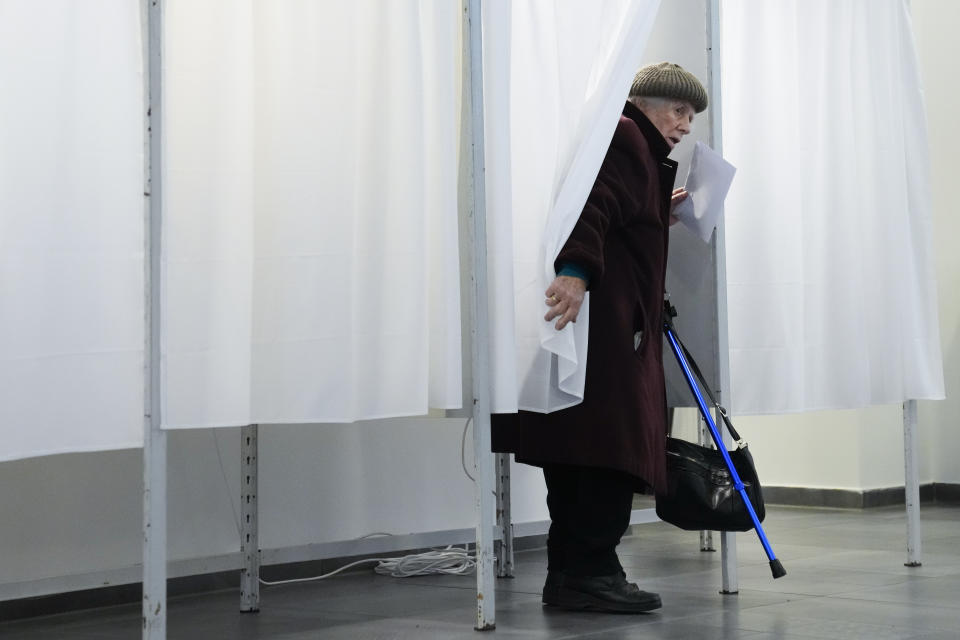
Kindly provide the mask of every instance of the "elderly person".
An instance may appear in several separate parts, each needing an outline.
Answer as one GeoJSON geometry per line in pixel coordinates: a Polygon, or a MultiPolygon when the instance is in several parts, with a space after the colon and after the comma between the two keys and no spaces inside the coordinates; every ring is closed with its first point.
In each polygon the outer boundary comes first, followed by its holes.
{"type": "Polygon", "coordinates": [[[671,207],[687,196],[682,189],[673,190],[677,164],[666,156],[690,132],[695,115],[707,107],[707,93],[697,78],[676,64],[662,63],[642,68],[636,75],[610,145],[582,213],[555,262],[557,276],[546,290],[546,317],[559,330],[576,321],[586,290],[592,292],[584,398],[581,404],[549,414],[526,412],[493,416],[494,451],[515,453],[518,461],[542,467],[548,491],[547,502],[551,520],[547,543],[548,575],[543,591],[543,603],[568,609],[634,613],[660,608],[660,597],[627,582],[615,550],[628,526],[635,491],[664,489],[666,414],[661,322],[671,207]]]}

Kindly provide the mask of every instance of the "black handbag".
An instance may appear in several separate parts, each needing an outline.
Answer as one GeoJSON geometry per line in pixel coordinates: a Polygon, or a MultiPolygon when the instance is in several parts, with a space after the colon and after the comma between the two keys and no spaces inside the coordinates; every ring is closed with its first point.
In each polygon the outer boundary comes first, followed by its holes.
{"type": "MultiPolygon", "coordinates": [[[[754,528],[752,519],[740,494],[736,489],[730,472],[719,450],[670,437],[666,439],[667,493],[656,495],[656,513],[660,519],[686,530],[738,531],[743,532],[754,528]]],[[[741,439],[724,410],[716,401],[700,370],[684,345],[674,334],[688,362],[700,381],[700,385],[718,410],[737,447],[728,453],[741,480],[759,521],[764,519],[765,511],[761,488],[752,457],[745,442],[741,439]]]]}
{"type": "MultiPolygon", "coordinates": [[[[656,496],[656,513],[660,519],[685,530],[748,531],[753,528],[753,523],[740,495],[735,489],[731,475],[719,451],[682,440],[667,437],[667,494],[656,496]]],[[[753,506],[759,520],[763,522],[765,511],[761,489],[750,451],[744,446],[728,452],[753,506]]]]}

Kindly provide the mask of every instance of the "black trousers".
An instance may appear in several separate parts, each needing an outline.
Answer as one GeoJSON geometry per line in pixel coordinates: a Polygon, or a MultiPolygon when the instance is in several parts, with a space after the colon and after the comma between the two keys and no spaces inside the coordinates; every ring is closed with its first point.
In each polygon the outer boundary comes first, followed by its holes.
{"type": "Polygon", "coordinates": [[[551,519],[547,544],[549,571],[560,571],[574,576],[590,577],[610,575],[623,570],[615,551],[629,524],[636,480],[622,472],[606,469],[567,465],[544,465],[543,470],[548,492],[547,503],[551,519]]]}

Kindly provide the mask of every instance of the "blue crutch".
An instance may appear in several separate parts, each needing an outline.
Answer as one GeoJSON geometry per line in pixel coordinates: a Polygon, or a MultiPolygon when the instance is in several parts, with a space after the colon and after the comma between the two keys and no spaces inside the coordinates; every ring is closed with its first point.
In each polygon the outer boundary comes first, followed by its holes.
{"type": "MultiPolygon", "coordinates": [[[[678,363],[691,390],[696,399],[700,411],[709,427],[712,438],[724,461],[734,483],[734,488],[740,495],[751,518],[756,532],[767,556],[774,580],[783,576],[787,573],[779,560],[775,556],[742,481],[730,457],[726,447],[691,371],[686,355],[687,349],[675,334],[672,318],[677,315],[675,308],[665,301],[663,329],[678,363]]],[[[714,404],[727,423],[726,411],[714,399],[714,404]]],[[[701,382],[712,400],[713,397],[701,375],[701,382]]]]}

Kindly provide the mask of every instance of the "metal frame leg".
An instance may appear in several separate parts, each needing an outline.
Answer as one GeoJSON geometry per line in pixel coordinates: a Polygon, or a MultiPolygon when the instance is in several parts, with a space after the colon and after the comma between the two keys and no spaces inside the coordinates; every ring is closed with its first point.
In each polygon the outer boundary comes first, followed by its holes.
{"type": "Polygon", "coordinates": [[[922,544],[920,512],[919,478],[917,460],[916,444],[917,416],[917,400],[907,400],[903,405],[904,456],[905,462],[905,497],[907,517],[907,561],[904,566],[914,567],[921,566],[922,544]]]}
{"type": "Polygon", "coordinates": [[[142,616],[144,640],[162,640],[166,638],[167,580],[167,481],[167,434],[158,428],[149,429],[149,418],[144,442],[143,535],[143,575],[142,616]]]}
{"type": "MultiPolygon", "coordinates": [[[[722,153],[722,105],[720,48],[721,50],[720,0],[706,0],[706,22],[708,45],[708,85],[710,94],[711,114],[710,143],[718,153],[722,153]]],[[[723,396],[730,388],[728,348],[726,281],[725,227],[722,219],[715,233],[713,244],[717,297],[716,336],[718,371],[719,375],[717,397],[724,403],[723,396]]],[[[736,533],[724,531],[721,535],[722,594],[734,594],[738,592],[736,533]]],[[[724,442],[729,442],[729,434],[724,434],[724,442]]]]}
{"type": "Polygon", "coordinates": [[[475,462],[476,466],[475,494],[477,519],[476,548],[477,574],[477,605],[476,630],[491,630],[495,628],[495,577],[493,555],[493,535],[496,521],[497,473],[491,446],[489,336],[486,229],[482,43],[481,34],[481,0],[463,0],[463,30],[464,98],[469,107],[470,116],[464,124],[470,130],[470,151],[467,155],[469,182],[471,188],[467,228],[470,235],[469,250],[471,258],[468,264],[471,271],[473,285],[470,298],[473,399],[472,408],[475,462]]]}
{"type": "MultiPolygon", "coordinates": [[[[712,446],[712,439],[709,434],[706,422],[698,413],[698,444],[702,446],[712,446]]],[[[713,532],[708,530],[702,530],[700,533],[700,552],[716,552],[713,537],[713,532]]]]}
{"type": "Polygon", "coordinates": [[[167,433],[161,429],[160,329],[162,224],[162,136],[162,54],[164,3],[160,0],[144,0],[141,4],[141,25],[143,33],[145,114],[144,119],[144,242],[145,259],[144,263],[145,303],[144,386],[143,516],[142,637],[149,640],[163,640],[166,636],[167,584],[167,433]]]}
{"type": "Polygon", "coordinates": [[[496,455],[497,479],[497,527],[500,539],[495,545],[496,555],[497,578],[514,578],[513,535],[513,530],[511,508],[511,497],[510,493],[511,483],[510,469],[511,459],[510,454],[500,453],[496,455]]]}
{"type": "Polygon", "coordinates": [[[241,591],[240,612],[258,612],[260,603],[259,576],[261,559],[259,546],[258,523],[258,425],[249,425],[241,428],[241,553],[243,565],[241,569],[241,591]]]}
{"type": "MultiPolygon", "coordinates": [[[[474,423],[475,479],[475,493],[477,520],[476,547],[477,616],[475,628],[481,631],[495,629],[495,580],[493,544],[496,499],[495,492],[496,484],[494,463],[490,437],[490,414],[488,408],[480,409],[486,404],[477,398],[474,404],[474,423]]],[[[484,376],[475,378],[475,386],[478,379],[488,379],[484,376]]]]}
{"type": "Polygon", "coordinates": [[[722,574],[722,585],[720,593],[725,594],[737,594],[739,590],[737,562],[737,555],[736,532],[721,532],[721,552],[722,574]]]}
{"type": "MultiPolygon", "coordinates": [[[[738,560],[736,532],[721,532],[721,555],[722,581],[720,593],[727,595],[737,594],[739,590],[738,571],[737,564],[738,560]]],[[[723,441],[728,448],[732,443],[732,439],[729,433],[723,428],[723,441]]],[[[721,416],[715,408],[714,413],[715,422],[722,424],[721,416]]]]}

